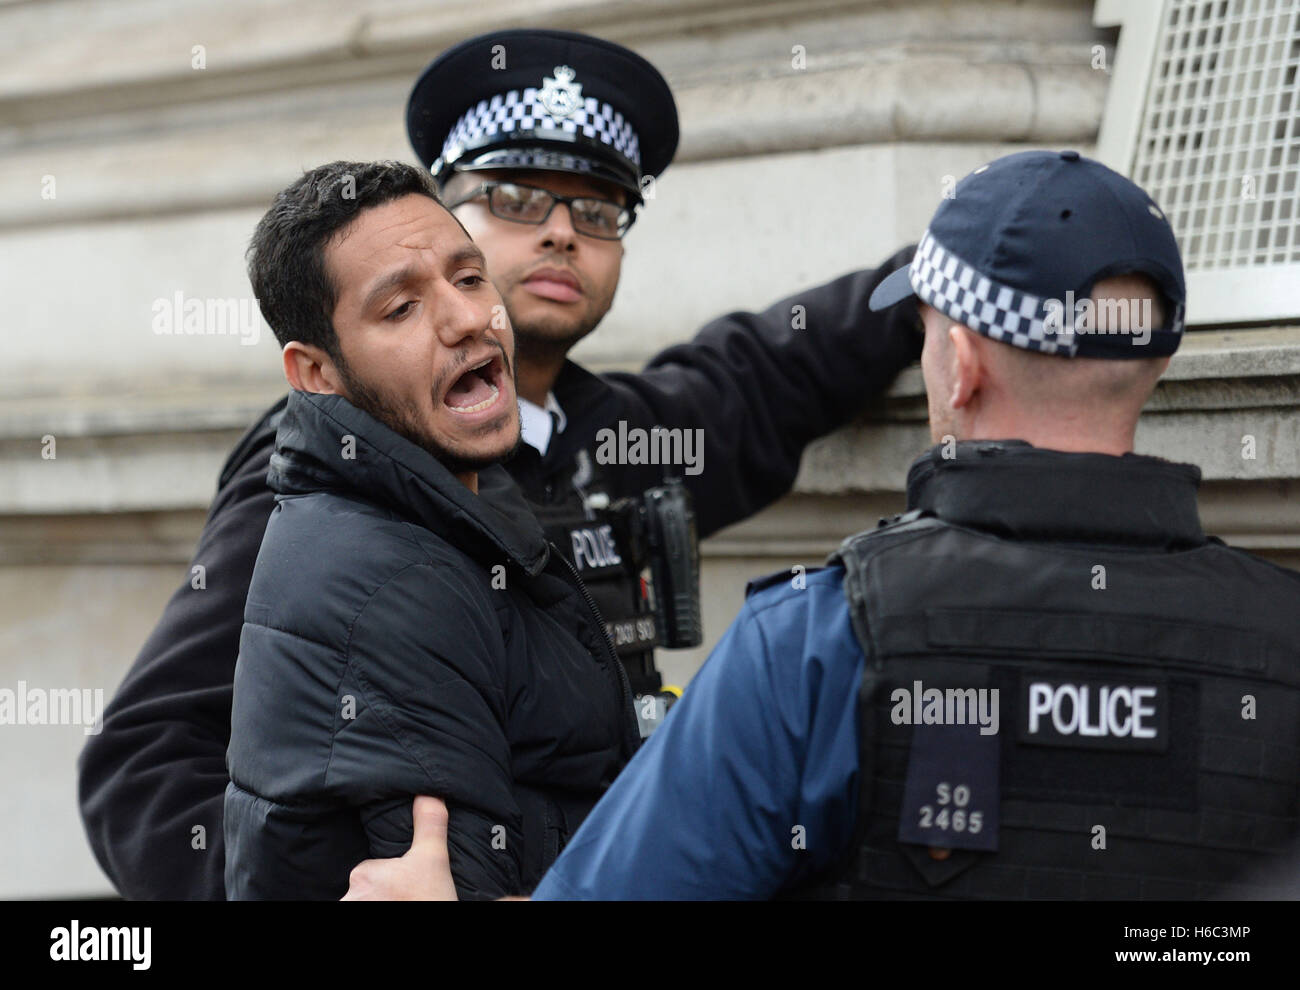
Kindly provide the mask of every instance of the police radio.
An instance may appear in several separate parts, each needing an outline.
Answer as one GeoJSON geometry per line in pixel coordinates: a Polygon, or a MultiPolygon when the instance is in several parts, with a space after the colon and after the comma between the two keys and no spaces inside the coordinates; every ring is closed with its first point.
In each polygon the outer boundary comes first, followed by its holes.
{"type": "Polygon", "coordinates": [[[609,506],[619,546],[626,548],[625,559],[632,573],[641,575],[641,593],[646,611],[654,615],[654,639],[659,646],[676,649],[699,646],[703,639],[699,584],[699,562],[695,517],[690,494],[679,479],[669,478],[664,485],[649,489],[639,496],[620,498],[609,506]]]}
{"type": "Polygon", "coordinates": [[[703,635],[700,599],[699,558],[695,516],[690,496],[679,478],[669,478],[667,484],[647,490],[642,497],[641,511],[652,577],[656,622],[661,644],[668,648],[688,648],[700,645],[703,635]]]}

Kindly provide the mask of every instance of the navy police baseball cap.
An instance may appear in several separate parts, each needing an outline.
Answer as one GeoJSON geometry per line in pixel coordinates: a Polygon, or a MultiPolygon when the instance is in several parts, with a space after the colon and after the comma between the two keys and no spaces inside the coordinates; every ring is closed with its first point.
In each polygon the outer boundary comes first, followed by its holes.
{"type": "Polygon", "coordinates": [[[1006,156],[974,170],[957,184],[952,197],[939,205],[910,265],[894,272],[878,285],[868,304],[876,311],[914,295],[955,320],[992,339],[1026,349],[1072,357],[1139,358],[1172,354],[1181,343],[1185,308],[1184,271],[1173,232],[1162,210],[1139,186],[1109,168],[1074,151],[1027,151],[1006,156]],[[1096,281],[1128,272],[1149,276],[1165,298],[1164,326],[1135,324],[1126,332],[1097,332],[1090,295],[1096,281]]]}
{"type": "Polygon", "coordinates": [[[433,60],[415,83],[407,107],[407,134],[417,155],[441,186],[454,172],[502,168],[569,172],[609,181],[628,191],[640,203],[643,178],[661,174],[675,155],[679,137],[677,107],[666,80],[645,58],[620,45],[576,32],[539,29],[512,29],[483,34],[458,44],[433,60]]]}

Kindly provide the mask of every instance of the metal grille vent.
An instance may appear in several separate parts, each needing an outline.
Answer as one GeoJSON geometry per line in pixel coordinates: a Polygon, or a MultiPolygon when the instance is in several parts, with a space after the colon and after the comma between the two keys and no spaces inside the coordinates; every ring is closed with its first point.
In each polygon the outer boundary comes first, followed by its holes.
{"type": "Polygon", "coordinates": [[[1189,281],[1189,317],[1196,322],[1241,322],[1300,316],[1300,0],[1165,0],[1161,3],[1133,5],[1098,0],[1097,21],[1123,22],[1112,88],[1102,129],[1098,154],[1147,190],[1166,212],[1177,235],[1189,281]]]}
{"type": "Polygon", "coordinates": [[[1300,175],[1300,115],[1296,114],[1297,75],[1300,64],[1300,7],[1290,0],[1176,0],[1167,4],[1132,175],[1163,206],[1179,236],[1187,270],[1266,263],[1300,262],[1300,218],[1296,176],[1300,175]]]}

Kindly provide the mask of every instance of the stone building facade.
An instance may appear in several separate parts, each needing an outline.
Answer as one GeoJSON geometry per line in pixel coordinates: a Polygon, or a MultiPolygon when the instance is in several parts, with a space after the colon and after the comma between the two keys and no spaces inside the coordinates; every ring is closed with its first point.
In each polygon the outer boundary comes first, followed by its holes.
{"type": "MultiPolygon", "coordinates": [[[[682,117],[682,147],[628,240],[623,282],[610,317],[577,354],[592,369],[632,368],[722,311],[761,308],[786,294],[880,260],[918,236],[947,184],[994,156],[1035,146],[1096,152],[1104,119],[1144,96],[1143,81],[1122,68],[1128,38],[1111,3],[1088,0],[815,0],[645,0],[346,0],[61,0],[44,4],[0,3],[0,661],[0,687],[114,689],[174,588],[184,579],[222,459],[240,433],[284,388],[270,331],[197,335],[159,332],[187,299],[228,300],[232,320],[252,298],[242,266],[247,239],[270,197],[303,169],[333,159],[410,158],[401,113],[411,81],[431,56],[463,37],[506,24],[581,29],[634,47],[661,68],[674,88],[682,117]]],[[[1202,511],[1208,531],[1292,567],[1300,563],[1300,307],[1244,329],[1223,318],[1192,333],[1143,417],[1138,449],[1202,466],[1202,511]]],[[[900,509],[906,466],[928,443],[923,385],[914,367],[857,422],[807,451],[795,494],[705,543],[707,647],[665,656],[669,678],[686,682],[739,607],[747,578],[771,570],[818,565],[842,537],[900,509]]],[[[85,737],[82,726],[0,726],[0,897],[106,895],[111,889],[89,855],[76,811],[74,761],[85,737]]]]}

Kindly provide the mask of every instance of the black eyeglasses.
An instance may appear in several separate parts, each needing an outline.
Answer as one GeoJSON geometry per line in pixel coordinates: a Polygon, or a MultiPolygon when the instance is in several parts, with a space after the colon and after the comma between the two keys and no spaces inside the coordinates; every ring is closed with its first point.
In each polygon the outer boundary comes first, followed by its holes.
{"type": "Polygon", "coordinates": [[[613,201],[589,196],[569,197],[556,194],[541,188],[514,183],[493,181],[481,184],[460,200],[448,206],[452,209],[486,195],[491,214],[503,220],[532,225],[540,225],[546,222],[557,203],[568,205],[572,226],[577,233],[604,240],[620,240],[635,221],[635,212],[613,201]]]}

